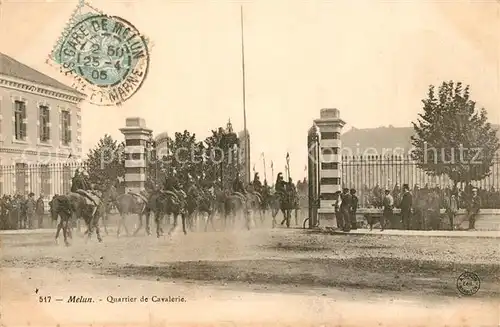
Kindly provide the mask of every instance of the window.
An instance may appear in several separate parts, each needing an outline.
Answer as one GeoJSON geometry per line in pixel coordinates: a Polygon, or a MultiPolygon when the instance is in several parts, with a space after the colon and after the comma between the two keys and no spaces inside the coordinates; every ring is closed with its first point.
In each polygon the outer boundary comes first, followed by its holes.
{"type": "Polygon", "coordinates": [[[340,178],[334,177],[332,178],[328,177],[324,177],[326,178],[321,178],[320,183],[320,184],[325,185],[340,185],[340,178]]]}
{"type": "Polygon", "coordinates": [[[48,107],[46,106],[40,106],[39,111],[39,116],[40,114],[39,120],[40,126],[39,124],[40,132],[40,141],[43,142],[48,142],[50,139],[50,111],[48,107]]]}
{"type": "Polygon", "coordinates": [[[325,162],[321,163],[321,169],[326,170],[337,170],[338,168],[338,163],[336,162],[325,162]]]}
{"type": "Polygon", "coordinates": [[[63,110],[62,112],[61,110],[61,140],[64,146],[65,145],[69,145],[71,142],[71,116],[69,111],[67,111],[63,110]]]}
{"type": "Polygon", "coordinates": [[[335,193],[321,193],[320,197],[322,201],[323,200],[337,200],[337,197],[335,193]]]}
{"type": "Polygon", "coordinates": [[[323,140],[330,139],[340,139],[340,133],[338,132],[321,132],[321,139],[325,139],[323,140]]]}
{"type": "Polygon", "coordinates": [[[338,152],[339,148],[335,147],[326,147],[322,148],[322,153],[323,155],[338,154],[338,152]]]}
{"type": "Polygon", "coordinates": [[[22,141],[26,140],[26,107],[25,102],[19,101],[15,101],[14,122],[15,126],[14,131],[14,136],[16,140],[22,140],[22,141]]]}

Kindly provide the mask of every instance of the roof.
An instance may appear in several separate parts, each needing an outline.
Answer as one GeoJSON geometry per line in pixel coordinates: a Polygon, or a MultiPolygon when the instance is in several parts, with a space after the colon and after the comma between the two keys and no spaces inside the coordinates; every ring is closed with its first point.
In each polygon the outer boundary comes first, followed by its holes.
{"type": "Polygon", "coordinates": [[[13,58],[2,53],[0,53],[0,74],[21,79],[28,81],[37,83],[77,94],[83,95],[83,94],[68,86],[26,65],[21,63],[13,58]]]}

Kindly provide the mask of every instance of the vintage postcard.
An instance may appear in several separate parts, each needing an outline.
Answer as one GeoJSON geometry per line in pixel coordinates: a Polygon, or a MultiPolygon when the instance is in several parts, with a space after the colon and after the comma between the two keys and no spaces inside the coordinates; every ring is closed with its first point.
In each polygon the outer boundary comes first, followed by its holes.
{"type": "Polygon", "coordinates": [[[426,326],[495,327],[500,323],[500,1],[382,0],[188,0],[0,0],[0,326],[256,326],[426,326]]]}

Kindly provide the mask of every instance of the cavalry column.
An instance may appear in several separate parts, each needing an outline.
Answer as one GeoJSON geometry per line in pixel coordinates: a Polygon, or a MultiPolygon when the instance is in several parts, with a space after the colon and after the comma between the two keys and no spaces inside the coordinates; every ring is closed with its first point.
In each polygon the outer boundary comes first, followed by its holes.
{"type": "Polygon", "coordinates": [[[152,134],[152,130],[147,128],[144,119],[139,117],[134,117],[130,118],[126,118],[126,127],[120,129],[125,138],[125,186],[126,192],[130,191],[138,193],[145,188],[146,176],[146,146],[149,139],[152,134]]]}
{"type": "MultiPolygon", "coordinates": [[[[331,219],[335,218],[335,193],[341,190],[341,181],[342,173],[341,169],[342,163],[340,134],[345,123],[340,117],[340,113],[338,109],[321,109],[319,119],[314,120],[314,126],[309,132],[308,138],[309,152],[309,172],[310,186],[309,190],[310,204],[315,201],[314,197],[319,191],[319,201],[316,200],[315,205],[319,207],[317,213],[318,219],[331,219]],[[313,151],[310,146],[315,143],[319,144],[319,149],[313,151]],[[312,161],[317,161],[313,165],[312,161]]],[[[310,219],[310,227],[314,227],[314,219],[310,219]]],[[[313,218],[314,215],[309,217],[313,218]]]]}

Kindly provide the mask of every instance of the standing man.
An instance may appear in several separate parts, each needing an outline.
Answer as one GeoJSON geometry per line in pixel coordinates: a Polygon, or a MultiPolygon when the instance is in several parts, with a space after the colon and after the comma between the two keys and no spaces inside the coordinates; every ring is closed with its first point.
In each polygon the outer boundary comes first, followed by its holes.
{"type": "Polygon", "coordinates": [[[383,199],[383,215],[381,221],[381,230],[382,232],[385,228],[386,224],[387,221],[391,222],[392,221],[394,202],[394,200],[391,194],[390,195],[390,190],[386,189],[385,191],[385,195],[383,199]]]}
{"type": "Polygon", "coordinates": [[[475,228],[476,215],[479,213],[481,206],[481,200],[478,194],[478,192],[477,188],[473,188],[472,191],[472,195],[469,201],[467,208],[467,214],[469,222],[469,230],[474,230],[475,228]]]}
{"type": "Polygon", "coordinates": [[[38,222],[38,228],[43,228],[43,224],[44,208],[44,196],[42,192],[36,202],[36,214],[38,222]]]}
{"type": "Polygon", "coordinates": [[[345,229],[344,228],[344,220],[341,213],[340,208],[342,202],[341,193],[340,191],[336,191],[335,194],[336,200],[334,204],[333,204],[335,212],[336,221],[337,227],[338,228],[341,230],[345,229]]]}
{"type": "Polygon", "coordinates": [[[35,215],[36,209],[36,202],[34,198],[35,193],[31,192],[30,194],[29,192],[28,198],[26,201],[26,217],[28,225],[27,228],[32,229],[34,224],[35,215]]]}
{"type": "Polygon", "coordinates": [[[458,211],[458,201],[457,197],[455,193],[452,193],[449,198],[447,198],[445,203],[446,215],[448,216],[450,225],[450,230],[454,230],[454,218],[455,218],[458,211]]]}
{"type": "Polygon", "coordinates": [[[413,202],[412,194],[410,193],[408,184],[404,184],[403,187],[403,192],[402,199],[400,205],[402,221],[403,225],[403,229],[408,230],[410,230],[410,220],[413,202]]]}
{"type": "Polygon", "coordinates": [[[351,197],[350,216],[350,218],[351,228],[355,230],[357,229],[357,225],[356,214],[358,206],[358,198],[356,195],[356,191],[353,187],[350,191],[351,197]]]}
{"type": "Polygon", "coordinates": [[[343,231],[348,233],[351,229],[350,216],[350,211],[352,203],[352,198],[348,188],[344,188],[341,197],[340,211],[342,218],[344,227],[343,231]]]}

